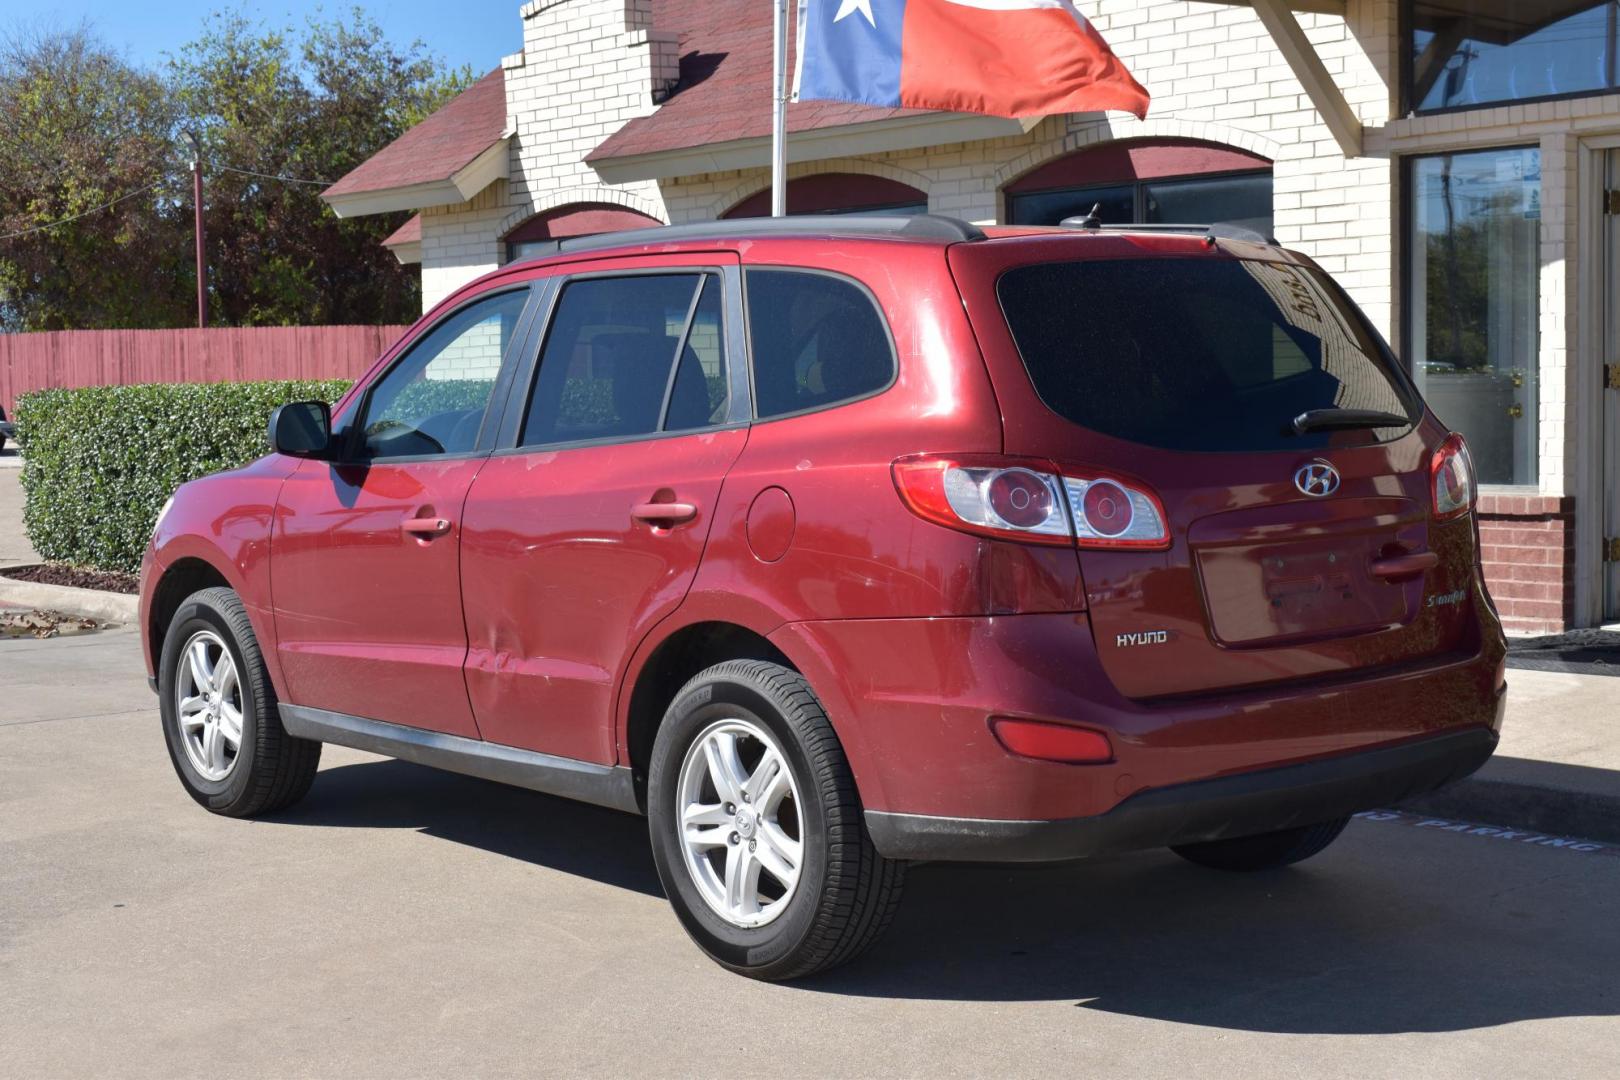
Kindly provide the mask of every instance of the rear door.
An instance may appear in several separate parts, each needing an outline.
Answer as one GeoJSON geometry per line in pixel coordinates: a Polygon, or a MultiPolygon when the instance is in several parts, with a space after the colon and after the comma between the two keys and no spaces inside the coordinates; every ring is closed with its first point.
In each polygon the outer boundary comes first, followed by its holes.
{"type": "Polygon", "coordinates": [[[1424,425],[1421,402],[1363,318],[1323,274],[1290,255],[1255,245],[1210,246],[1183,237],[1152,244],[1125,237],[1067,240],[1069,257],[1029,260],[969,276],[969,309],[991,361],[1006,419],[1007,453],[1053,458],[1067,476],[1108,476],[1157,495],[1168,525],[1169,543],[1158,550],[1081,546],[1080,559],[1099,658],[1120,692],[1138,698],[1206,692],[1416,661],[1472,647],[1473,522],[1430,520],[1429,465],[1442,432],[1424,425]],[[1296,431],[1291,421],[1315,409],[1335,417],[1352,408],[1390,414],[1391,422],[1371,428],[1296,431]]]}
{"type": "Polygon", "coordinates": [[[619,677],[636,643],[684,599],[702,555],[723,479],[748,438],[748,383],[740,346],[740,288],[735,255],[702,255],[675,259],[593,263],[591,272],[565,277],[556,285],[550,320],[537,366],[519,374],[497,451],[482,469],[467,499],[462,559],[463,593],[470,644],[465,677],[479,728],[489,741],[602,764],[615,760],[612,705],[619,677]]]}
{"type": "Polygon", "coordinates": [[[517,335],[529,293],[526,286],[485,295],[453,310],[419,336],[365,392],[338,438],[343,447],[336,461],[304,461],[283,485],[275,512],[271,572],[280,662],[294,704],[477,738],[461,668],[468,648],[460,598],[459,553],[463,538],[462,503],[493,442],[493,426],[485,423],[506,348],[517,335]]]}

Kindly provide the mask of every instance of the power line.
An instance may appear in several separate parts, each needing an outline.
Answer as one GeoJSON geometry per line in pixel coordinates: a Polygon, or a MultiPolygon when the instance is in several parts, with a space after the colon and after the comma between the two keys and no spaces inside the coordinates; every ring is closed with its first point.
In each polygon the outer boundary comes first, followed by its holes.
{"type": "Polygon", "coordinates": [[[330,186],[331,181],[300,178],[281,175],[268,174],[236,168],[224,165],[215,164],[213,167],[220,170],[263,179],[321,186],[330,186]]]}
{"type": "MultiPolygon", "coordinates": [[[[60,227],[110,208],[122,202],[164,186],[165,181],[159,181],[145,187],[125,194],[94,208],[56,221],[0,236],[0,241],[5,241],[60,227]]],[[[319,186],[330,186],[331,181],[310,179],[263,173],[215,164],[214,169],[262,179],[319,186]]]]}
{"type": "Polygon", "coordinates": [[[95,208],[56,221],[0,236],[0,241],[5,241],[52,229],[92,215],[127,200],[151,191],[163,186],[163,180],[118,197],[95,208]]]}

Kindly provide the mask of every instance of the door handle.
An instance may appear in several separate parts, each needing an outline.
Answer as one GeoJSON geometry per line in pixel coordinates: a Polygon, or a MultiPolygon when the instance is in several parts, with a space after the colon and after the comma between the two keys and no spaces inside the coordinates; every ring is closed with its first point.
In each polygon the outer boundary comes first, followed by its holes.
{"type": "Polygon", "coordinates": [[[1378,559],[1372,562],[1370,566],[1371,573],[1377,576],[1390,579],[1413,576],[1438,566],[1439,557],[1433,550],[1409,553],[1378,559]]]}
{"type": "Polygon", "coordinates": [[[677,502],[651,502],[633,505],[629,513],[633,519],[666,528],[685,523],[695,518],[697,514],[697,507],[691,503],[677,502]]]}
{"type": "Polygon", "coordinates": [[[442,518],[423,517],[419,518],[406,519],[402,524],[402,531],[408,534],[424,537],[440,536],[450,532],[451,524],[449,520],[442,518]]]}

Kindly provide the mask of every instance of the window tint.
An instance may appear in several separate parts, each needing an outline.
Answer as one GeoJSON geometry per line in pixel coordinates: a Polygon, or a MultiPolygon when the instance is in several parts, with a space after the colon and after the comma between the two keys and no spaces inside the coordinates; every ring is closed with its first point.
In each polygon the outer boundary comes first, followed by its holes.
{"type": "Polygon", "coordinates": [[[725,421],[728,396],[723,333],[722,283],[716,275],[694,273],[583,279],[565,285],[544,346],[522,434],[522,445],[529,446],[609,438],[629,438],[657,432],[698,429],[725,421]]]}
{"type": "Polygon", "coordinates": [[[359,455],[368,459],[473,451],[507,345],[529,294],[525,289],[488,297],[458,311],[423,334],[371,390],[362,422],[359,455]]]}
{"type": "Polygon", "coordinates": [[[873,300],[854,283],[822,274],[795,271],[751,270],[747,272],[748,312],[757,416],[764,418],[822,407],[870,394],[887,386],[894,376],[895,360],[891,342],[873,300]]]}
{"type": "Polygon", "coordinates": [[[1003,274],[997,289],[1008,323],[1037,392],[1049,407],[1070,421],[1110,436],[1173,450],[1218,451],[1294,450],[1369,443],[1398,436],[1406,427],[1293,435],[1290,420],[1307,410],[1325,408],[1377,410],[1415,418],[1418,406],[1408,385],[1392,366],[1388,352],[1340,291],[1318,273],[1288,264],[1215,258],[1098,260],[1021,267],[1003,274]]]}

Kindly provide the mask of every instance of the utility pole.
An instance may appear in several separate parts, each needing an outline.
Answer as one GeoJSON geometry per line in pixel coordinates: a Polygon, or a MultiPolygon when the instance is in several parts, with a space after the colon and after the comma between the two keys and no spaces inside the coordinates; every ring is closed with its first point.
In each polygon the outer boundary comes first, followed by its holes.
{"type": "Polygon", "coordinates": [[[198,325],[199,329],[207,327],[207,269],[205,251],[205,231],[203,201],[203,185],[201,167],[201,144],[195,132],[189,131],[184,134],[192,149],[191,169],[193,177],[194,219],[198,325]]]}
{"type": "MultiPolygon", "coordinates": [[[[772,160],[772,217],[786,216],[786,116],[787,96],[786,81],[788,0],[775,0],[772,94],[773,119],[772,160]]],[[[802,40],[798,48],[803,49],[802,40]]]]}

